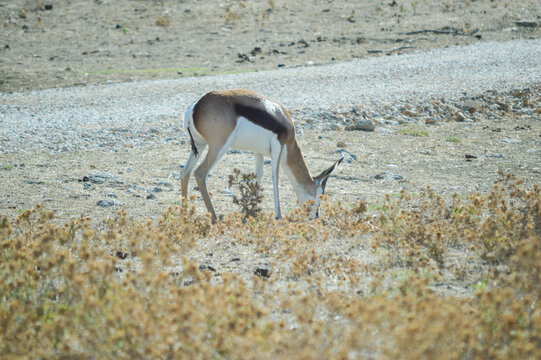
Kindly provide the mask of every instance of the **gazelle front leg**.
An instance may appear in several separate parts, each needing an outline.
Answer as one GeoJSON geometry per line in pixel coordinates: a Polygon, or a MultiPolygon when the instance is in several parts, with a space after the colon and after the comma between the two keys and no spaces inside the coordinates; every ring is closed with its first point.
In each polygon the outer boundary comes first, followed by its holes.
{"type": "Polygon", "coordinates": [[[279,180],[279,171],[280,159],[282,151],[282,144],[278,140],[274,140],[271,145],[271,156],[272,176],[274,195],[275,215],[275,219],[281,219],[280,205],[279,200],[279,190],[278,186],[279,180]]]}
{"type": "Polygon", "coordinates": [[[263,172],[264,158],[262,154],[260,154],[256,153],[254,157],[255,164],[255,168],[256,180],[259,185],[261,185],[261,181],[263,176],[263,172]]]}

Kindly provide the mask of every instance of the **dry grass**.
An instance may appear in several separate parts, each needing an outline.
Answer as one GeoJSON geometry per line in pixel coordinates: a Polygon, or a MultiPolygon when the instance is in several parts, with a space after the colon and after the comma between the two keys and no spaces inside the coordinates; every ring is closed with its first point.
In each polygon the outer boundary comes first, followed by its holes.
{"type": "Polygon", "coordinates": [[[168,209],[158,222],[132,221],[123,211],[97,228],[90,226],[87,219],[76,219],[60,227],[50,220],[54,216],[38,206],[21,214],[16,221],[0,218],[0,353],[9,358],[179,358],[286,359],[295,358],[326,359],[391,358],[406,359],[541,358],[541,207],[540,187],[526,188],[511,175],[502,176],[488,196],[475,195],[443,199],[429,189],[417,197],[403,193],[387,199],[381,204],[325,205],[323,218],[307,222],[307,208],[298,209],[279,222],[266,213],[245,221],[240,214],[232,214],[216,226],[210,226],[208,217],[200,217],[190,205],[168,209]],[[210,241],[231,241],[269,260],[272,270],[268,277],[232,271],[214,272],[187,259],[189,252],[210,241]],[[461,281],[477,284],[467,295],[438,293],[439,284],[461,281]],[[378,260],[367,264],[353,254],[366,245],[378,260]]]}

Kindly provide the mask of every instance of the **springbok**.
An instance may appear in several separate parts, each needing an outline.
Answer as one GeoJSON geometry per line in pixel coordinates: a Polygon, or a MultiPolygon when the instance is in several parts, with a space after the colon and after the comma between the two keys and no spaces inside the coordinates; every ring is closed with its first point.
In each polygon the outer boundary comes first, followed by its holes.
{"type": "Polygon", "coordinates": [[[237,89],[233,90],[212,91],[204,95],[185,110],[184,129],[188,132],[191,142],[191,152],[181,174],[182,198],[187,199],[189,178],[202,153],[208,144],[208,151],[204,160],[195,172],[195,177],[207,209],[214,224],[217,218],[207,190],[206,182],[208,174],[229,148],[255,152],[255,168],[256,180],[260,185],[263,174],[263,156],[270,156],[271,160],[275,216],[276,220],[281,218],[278,184],[279,174],[279,167],[281,163],[301,204],[310,199],[314,201],[311,214],[311,219],[318,218],[319,197],[324,192],[328,178],[337,165],[342,161],[343,156],[330,167],[314,178],[310,174],[295,135],[294,124],[283,106],[250,91],[237,89]]]}

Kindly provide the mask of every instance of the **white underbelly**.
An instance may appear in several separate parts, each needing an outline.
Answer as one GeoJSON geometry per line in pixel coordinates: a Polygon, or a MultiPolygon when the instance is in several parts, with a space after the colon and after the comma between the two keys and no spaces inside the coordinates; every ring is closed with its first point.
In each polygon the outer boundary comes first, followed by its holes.
{"type": "Polygon", "coordinates": [[[251,122],[243,117],[238,117],[237,126],[235,137],[232,143],[231,147],[240,150],[246,150],[261,154],[265,156],[271,156],[271,145],[272,141],[277,139],[276,134],[251,122]]]}

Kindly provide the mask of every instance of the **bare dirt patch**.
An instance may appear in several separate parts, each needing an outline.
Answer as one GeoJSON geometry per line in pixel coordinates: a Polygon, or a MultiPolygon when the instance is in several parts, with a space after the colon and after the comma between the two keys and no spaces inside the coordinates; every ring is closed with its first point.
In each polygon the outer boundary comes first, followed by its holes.
{"type": "Polygon", "coordinates": [[[66,1],[16,0],[0,4],[0,91],[21,91],[63,86],[102,84],[108,81],[127,81],[258,70],[339,62],[362,57],[401,53],[419,49],[427,49],[485,41],[496,41],[539,37],[541,30],[538,5],[534,0],[516,2],[470,1],[461,2],[424,0],[418,1],[377,1],[359,2],[337,1],[236,1],[220,2],[180,1],[66,1]]]}

